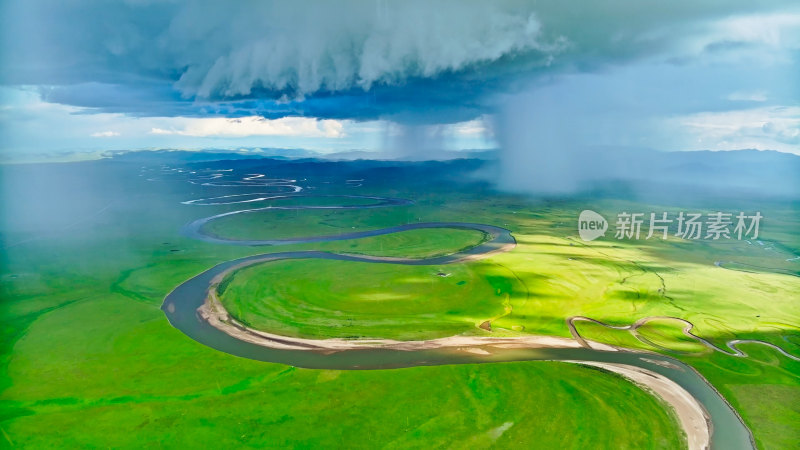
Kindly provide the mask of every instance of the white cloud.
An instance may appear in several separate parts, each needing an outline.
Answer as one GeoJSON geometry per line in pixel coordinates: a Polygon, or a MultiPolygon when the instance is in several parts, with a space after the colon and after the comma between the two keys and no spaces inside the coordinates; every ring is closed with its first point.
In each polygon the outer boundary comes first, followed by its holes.
{"type": "Polygon", "coordinates": [[[451,126],[451,128],[455,134],[465,136],[491,136],[492,132],[486,125],[487,117],[481,117],[481,118],[455,124],[451,126]]]}
{"type": "Polygon", "coordinates": [[[321,120],[295,117],[263,121],[260,117],[245,117],[240,119],[172,117],[133,117],[118,113],[93,113],[90,109],[51,103],[42,100],[36,90],[0,87],[0,134],[3,138],[0,144],[0,155],[5,153],[17,155],[21,153],[73,152],[162,148],[179,148],[183,149],[256,147],[303,148],[324,152],[379,147],[381,131],[384,127],[382,122],[357,122],[349,120],[321,120]]]}
{"type": "Polygon", "coordinates": [[[694,140],[692,147],[719,150],[732,150],[746,148],[765,150],[770,149],[800,154],[800,107],[792,106],[774,106],[719,112],[706,112],[693,114],[675,119],[672,125],[681,130],[694,140]]]}
{"type": "Polygon", "coordinates": [[[755,91],[739,91],[733,92],[726,97],[727,100],[736,101],[764,102],[768,99],[766,91],[762,90],[755,91]]]}
{"type": "Polygon", "coordinates": [[[120,132],[110,131],[100,131],[102,132],[97,132],[91,133],[90,137],[113,137],[120,136],[120,132]]]}
{"type": "Polygon", "coordinates": [[[800,12],[796,11],[735,15],[689,27],[684,38],[679,40],[681,49],[678,56],[699,56],[706,61],[734,61],[743,63],[771,65],[776,63],[783,64],[792,63],[793,59],[792,53],[800,48],[800,12]]]}
{"type": "Polygon", "coordinates": [[[164,119],[166,123],[172,124],[169,128],[153,127],[149,133],[159,135],[174,135],[198,137],[236,137],[259,136],[288,136],[338,138],[345,136],[343,122],[336,120],[320,120],[312,118],[298,117],[287,117],[271,120],[256,116],[237,118],[186,118],[164,119]]]}
{"type": "Polygon", "coordinates": [[[718,41],[726,40],[738,42],[755,43],[787,48],[795,48],[800,46],[800,33],[798,29],[800,25],[800,13],[794,12],[781,12],[768,14],[755,14],[736,16],[717,21],[713,26],[711,36],[718,41]]]}

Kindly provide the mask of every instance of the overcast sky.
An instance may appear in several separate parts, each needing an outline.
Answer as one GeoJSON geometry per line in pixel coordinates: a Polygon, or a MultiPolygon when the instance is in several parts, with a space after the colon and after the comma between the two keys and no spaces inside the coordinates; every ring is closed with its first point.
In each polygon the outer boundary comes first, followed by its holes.
{"type": "Polygon", "coordinates": [[[684,150],[770,149],[800,154],[800,5],[796,0],[584,1],[391,1],[193,2],[130,0],[123,2],[7,0],[0,3],[0,152],[9,155],[114,149],[280,147],[331,151],[357,149],[416,152],[432,148],[463,149],[511,146],[547,153],[566,147],[592,146],[684,150]]]}

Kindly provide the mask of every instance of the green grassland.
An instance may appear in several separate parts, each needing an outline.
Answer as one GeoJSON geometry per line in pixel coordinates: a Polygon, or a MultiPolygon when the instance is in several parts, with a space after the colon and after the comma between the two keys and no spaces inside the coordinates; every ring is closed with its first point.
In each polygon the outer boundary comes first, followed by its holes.
{"type": "Polygon", "coordinates": [[[439,266],[409,266],[325,260],[287,260],[251,266],[234,273],[230,280],[223,281],[221,300],[226,309],[240,321],[252,327],[284,335],[308,338],[386,338],[408,340],[421,340],[463,334],[488,334],[477,325],[504,313],[513,284],[505,277],[488,277],[480,271],[480,266],[468,264],[454,264],[439,266]]]}
{"type": "Polygon", "coordinates": [[[348,210],[327,209],[317,210],[310,209],[288,210],[271,210],[240,214],[224,217],[206,224],[203,231],[210,234],[231,239],[280,239],[303,236],[330,235],[387,227],[415,221],[411,213],[414,207],[404,206],[395,207],[348,210]],[[286,223],[292,223],[292,227],[286,227],[286,223]]]}
{"type": "MultiPolygon", "coordinates": [[[[761,209],[765,217],[758,240],[687,241],[678,239],[616,240],[612,236],[586,244],[575,235],[575,216],[581,209],[592,208],[611,218],[618,211],[668,211],[674,216],[680,209],[673,206],[639,204],[627,201],[605,200],[588,203],[572,201],[543,201],[531,203],[509,196],[495,198],[491,206],[457,194],[441,195],[437,198],[430,194],[416,199],[416,204],[393,218],[403,224],[409,214],[422,221],[463,220],[496,224],[513,230],[519,246],[512,252],[495,256],[484,263],[473,266],[487,278],[509,279],[508,301],[512,311],[492,320],[492,335],[548,334],[570,336],[564,318],[580,314],[615,325],[626,325],[647,316],[675,316],[691,321],[695,326],[693,332],[721,347],[730,339],[756,339],[774,343],[800,356],[800,304],[795,300],[800,289],[800,261],[788,261],[800,248],[795,230],[800,229],[796,206],[788,205],[732,205],[730,211],[761,209]],[[748,264],[748,272],[715,266],[716,261],[740,261],[748,264]]],[[[665,352],[692,364],[734,405],[752,429],[761,448],[786,448],[786,443],[800,438],[800,432],[785,425],[787,419],[800,413],[800,365],[772,350],[752,345],[743,347],[751,355],[770,355],[769,362],[740,358],[713,352],[682,334],[679,321],[654,321],[639,330],[642,335],[665,350],[642,343],[627,332],[618,332],[581,321],[577,327],[586,338],[626,347],[665,352]],[[782,410],[784,421],[760,417],[754,395],[738,395],[749,390],[745,387],[760,382],[785,394],[771,414],[782,410]],[[751,366],[759,367],[760,381],[750,375],[751,366]],[[715,361],[714,365],[702,364],[707,360],[715,361]]],[[[360,229],[391,225],[390,212],[371,219],[353,211],[339,211],[335,220],[343,224],[351,217],[360,229]]],[[[299,234],[313,234],[327,227],[332,218],[328,215],[299,234]]],[[[398,336],[390,320],[381,331],[369,335],[398,336]]],[[[712,212],[729,205],[723,204],[715,209],[689,205],[685,210],[712,212]]],[[[246,227],[247,216],[231,218],[246,227]]],[[[367,316],[349,314],[355,324],[367,316]]]]}
{"type": "Polygon", "coordinates": [[[477,230],[457,229],[419,229],[394,233],[387,235],[351,240],[346,243],[320,243],[314,246],[321,251],[329,250],[341,253],[422,259],[449,254],[473,247],[488,240],[489,236],[477,230]]]}
{"type": "MultiPolygon", "coordinates": [[[[497,320],[496,326],[510,330],[520,327],[531,333],[569,335],[563,318],[581,314],[612,324],[629,324],[638,318],[650,316],[675,316],[690,320],[695,326],[695,332],[718,343],[744,334],[762,331],[768,336],[777,331],[791,336],[800,321],[800,306],[791,296],[800,285],[797,277],[789,273],[766,270],[747,273],[715,266],[717,260],[739,260],[749,248],[749,258],[764,267],[783,267],[794,271],[800,263],[787,262],[784,254],[778,255],[742,241],[683,241],[676,238],[632,241],[608,239],[585,243],[578,239],[574,229],[575,211],[584,206],[566,202],[556,208],[545,205],[525,205],[512,198],[495,200],[492,206],[456,197],[443,208],[439,202],[420,200],[411,209],[422,221],[467,220],[506,226],[514,231],[519,246],[512,252],[495,256],[479,268],[488,277],[500,277],[520,282],[509,294],[513,312],[497,320]]],[[[289,237],[327,233],[331,218],[327,212],[317,217],[317,224],[310,217],[290,218],[275,215],[272,227],[282,227],[289,237]]],[[[388,208],[378,216],[370,218],[364,211],[336,211],[336,221],[359,223],[358,230],[404,223],[408,213],[388,208]]],[[[468,244],[448,237],[461,230],[415,230],[427,232],[431,245],[448,244],[434,253],[447,253],[468,244]],[[442,239],[434,238],[439,233],[447,237],[442,239]]],[[[771,239],[773,235],[781,236],[798,224],[796,220],[762,230],[762,240],[794,251],[795,242],[783,244],[771,239]]],[[[233,227],[256,230],[261,219],[240,215],[226,218],[233,227]]],[[[663,208],[619,202],[607,202],[606,208],[657,210],[663,208]]],[[[328,251],[348,251],[347,246],[358,245],[357,239],[351,243],[338,242],[315,245],[328,251]]],[[[383,251],[374,247],[363,253],[399,256],[398,245],[386,245],[383,251]]],[[[369,238],[376,242],[397,236],[369,238]]]]}
{"type": "Polygon", "coordinates": [[[377,371],[306,370],[231,357],[188,340],[166,324],[153,308],[112,294],[59,308],[36,321],[14,347],[16,356],[7,369],[14,382],[4,393],[2,430],[8,441],[19,447],[130,447],[152,446],[176,448],[217,446],[373,448],[377,446],[399,447],[458,446],[481,448],[536,442],[546,448],[593,446],[631,448],[681,448],[681,436],[674,419],[655,398],[615,375],[564,363],[541,362],[430,367],[377,371]],[[602,427],[595,423],[602,416],[602,427]]]}
{"type": "Polygon", "coordinates": [[[545,448],[594,445],[619,448],[680,448],[682,437],[674,419],[656,399],[616,375],[570,364],[541,362],[430,367],[380,371],[307,370],[232,357],[196,343],[169,326],[159,308],[162,297],[171,287],[215,262],[253,249],[222,248],[192,241],[163,242],[174,233],[174,226],[162,232],[144,217],[131,217],[142,232],[138,240],[121,245],[99,228],[93,229],[93,246],[78,239],[35,242],[25,249],[29,259],[14,257],[14,270],[4,278],[3,326],[8,340],[4,339],[2,407],[0,413],[3,446],[28,448],[77,447],[172,447],[235,446],[348,447],[352,448],[445,446],[502,447],[534,442],[545,448]],[[96,259],[81,265],[88,251],[96,259]],[[603,426],[596,426],[597,417],[603,417],[603,426]]]}
{"type": "MultiPolygon", "coordinates": [[[[350,447],[498,446],[662,448],[680,446],[677,425],[654,398],[614,375],[562,363],[533,362],[432,367],[379,371],[316,371],[244,360],[204,347],[171,328],[159,308],[165,294],[181,282],[218,263],[251,254],[302,249],[407,257],[424,257],[453,252],[486,239],[479,233],[462,230],[419,230],[359,240],[275,247],[237,247],[211,244],[180,237],[176,231],[190,220],[242,207],[181,205],[180,201],[229,193],[164,181],[107,188],[95,202],[74,203],[81,216],[42,232],[3,231],[3,239],[14,244],[3,250],[0,283],[0,445],[42,447],[241,446],[350,447]]],[[[302,260],[267,263],[239,271],[228,285],[222,299],[232,312],[257,326],[307,336],[372,336],[411,339],[460,333],[486,333],[474,327],[478,320],[492,318],[492,335],[544,334],[570,336],[564,318],[579,314],[622,326],[646,316],[677,316],[695,323],[695,333],[721,346],[732,338],[766,340],[800,356],[799,262],[785,261],[799,252],[800,215],[795,204],[759,205],[765,219],[760,240],[775,249],[739,241],[617,241],[611,236],[589,243],[578,240],[576,214],[587,207],[611,217],[618,211],[670,211],[695,205],[649,205],[617,200],[534,200],[488,192],[447,189],[407,192],[396,188],[360,190],[365,195],[407,196],[415,205],[365,210],[273,211],[236,215],[208,224],[208,231],[224,236],[255,239],[334,234],[421,221],[464,221],[493,224],[511,229],[518,241],[516,250],[477,263],[436,267],[418,267],[302,260]],[[737,261],[760,267],[744,272],[715,266],[714,261],[737,261]],[[343,315],[314,316],[308,307],[343,315]],[[411,295],[424,284],[431,297],[411,295]]],[[[679,322],[660,321],[640,331],[706,377],[740,413],[761,448],[789,448],[800,439],[800,364],[758,345],[743,345],[749,359],[702,350],[682,336],[679,322]]],[[[632,338],[632,334],[581,322],[577,329],[587,338],[633,348],[660,351],[632,338]]],[[[70,201],[56,196],[38,200],[46,208],[70,201]]]]}
{"type": "Polygon", "coordinates": [[[670,349],[677,352],[700,354],[704,352],[711,351],[706,346],[694,339],[685,335],[682,331],[684,324],[677,324],[673,321],[669,319],[658,319],[647,322],[636,331],[642,338],[656,346],[670,349]]]}

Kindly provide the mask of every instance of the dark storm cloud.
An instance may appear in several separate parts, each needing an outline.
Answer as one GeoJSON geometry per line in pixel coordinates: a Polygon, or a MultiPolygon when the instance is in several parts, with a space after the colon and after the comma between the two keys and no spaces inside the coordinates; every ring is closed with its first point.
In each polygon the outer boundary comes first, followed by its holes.
{"type": "MultiPolygon", "coordinates": [[[[45,100],[136,115],[174,116],[259,114],[269,118],[290,115],[361,119],[385,117],[412,122],[453,122],[474,117],[491,108],[490,95],[500,91],[513,91],[519,80],[536,74],[594,70],[612,63],[667,50],[681,33],[700,21],[755,9],[754,2],[735,0],[664,2],[617,0],[602,2],[526,1],[368,1],[223,2],[125,1],[6,1],[2,7],[2,83],[9,85],[41,85],[45,100]]],[[[762,11],[788,3],[784,1],[761,1],[758,6],[762,11]]]]}

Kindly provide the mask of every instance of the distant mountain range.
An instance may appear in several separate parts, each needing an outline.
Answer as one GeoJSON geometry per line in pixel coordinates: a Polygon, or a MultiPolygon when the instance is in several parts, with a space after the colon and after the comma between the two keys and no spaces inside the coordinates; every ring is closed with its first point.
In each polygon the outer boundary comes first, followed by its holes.
{"type": "MultiPolygon", "coordinates": [[[[749,149],[734,151],[699,151],[663,152],[644,150],[599,151],[597,158],[586,163],[579,169],[591,174],[579,188],[578,192],[589,193],[623,189],[640,196],[661,193],[669,195],[745,195],[749,197],[761,195],[800,198],[800,156],[774,151],[761,151],[749,149]]],[[[251,149],[247,151],[210,150],[206,151],[141,151],[115,152],[109,156],[112,161],[178,165],[225,160],[235,167],[263,167],[291,172],[300,176],[305,173],[323,173],[340,176],[344,174],[356,178],[370,175],[374,180],[377,172],[392,178],[405,170],[413,168],[409,181],[430,170],[445,178],[451,175],[490,182],[503,176],[500,151],[445,151],[429,155],[432,161],[425,164],[401,157],[391,158],[379,153],[367,152],[350,152],[326,154],[300,149],[251,149]]],[[[512,190],[535,193],[535,189],[522,188],[512,190]]]]}
{"type": "Polygon", "coordinates": [[[424,157],[394,154],[387,154],[382,152],[357,150],[328,153],[324,153],[303,149],[267,148],[250,148],[237,150],[210,149],[199,151],[183,150],[111,151],[103,153],[104,157],[131,161],[135,160],[144,161],[155,159],[175,162],[232,160],[262,158],[284,159],[301,158],[313,158],[327,160],[362,160],[405,161],[469,159],[491,160],[498,158],[498,152],[494,150],[463,150],[459,151],[445,150],[426,152],[424,157]]]}

